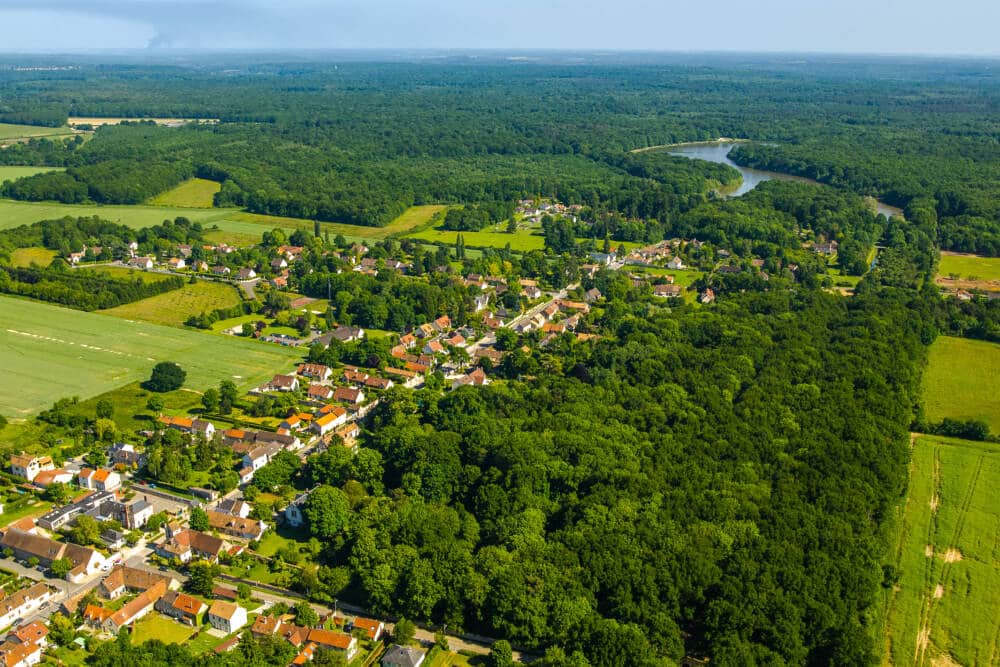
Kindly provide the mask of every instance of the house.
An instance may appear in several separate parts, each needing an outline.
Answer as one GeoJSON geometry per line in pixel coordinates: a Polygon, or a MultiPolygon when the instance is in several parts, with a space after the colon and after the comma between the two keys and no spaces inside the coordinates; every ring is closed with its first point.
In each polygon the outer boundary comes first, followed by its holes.
{"type": "Polygon", "coordinates": [[[227,499],[220,502],[216,507],[216,511],[233,516],[244,518],[248,517],[251,512],[252,508],[250,504],[240,499],[227,499]]]}
{"type": "Polygon", "coordinates": [[[102,468],[100,469],[82,468],[78,475],[78,483],[79,487],[97,491],[110,492],[120,487],[122,481],[119,474],[111,470],[102,468]]]}
{"type": "Polygon", "coordinates": [[[426,656],[426,650],[401,646],[397,644],[390,647],[383,656],[381,660],[381,667],[419,667],[423,663],[426,656]]]}
{"type": "Polygon", "coordinates": [[[123,531],[108,529],[101,532],[100,538],[107,548],[113,551],[119,550],[126,545],[126,535],[123,531]]]}
{"type": "Polygon", "coordinates": [[[452,323],[448,315],[444,315],[434,320],[433,325],[438,332],[445,332],[452,328],[452,323]]]}
{"type": "Polygon", "coordinates": [[[82,614],[84,623],[88,626],[99,629],[103,627],[104,623],[115,613],[113,610],[107,609],[97,605],[92,604],[88,604],[82,614]]]}
{"type": "Polygon", "coordinates": [[[423,352],[426,354],[442,354],[446,352],[445,348],[439,340],[433,340],[424,345],[423,352]]]}
{"type": "Polygon", "coordinates": [[[302,527],[306,522],[303,511],[303,507],[311,492],[311,490],[297,496],[286,508],[284,512],[285,520],[288,525],[294,527],[302,527]]]}
{"type": "Polygon", "coordinates": [[[36,475],[32,483],[36,486],[43,489],[55,483],[67,484],[72,482],[74,474],[66,470],[57,468],[52,470],[43,470],[36,475]]]}
{"type": "Polygon", "coordinates": [[[838,251],[838,242],[834,240],[827,243],[818,243],[813,246],[813,250],[819,254],[828,255],[835,255],[838,251]]]}
{"type": "Polygon", "coordinates": [[[363,328],[354,326],[339,326],[331,332],[332,338],[337,340],[342,343],[353,342],[364,338],[365,332],[363,328]]]}
{"type": "MultiPolygon", "coordinates": [[[[334,396],[333,397],[335,401],[347,403],[353,405],[363,404],[365,397],[363,390],[349,387],[338,387],[334,392],[334,396]]],[[[366,382],[369,378],[366,375],[366,382]]]]}
{"type": "Polygon", "coordinates": [[[401,382],[405,387],[414,388],[420,385],[422,381],[422,377],[417,373],[403,369],[399,369],[390,367],[385,367],[384,372],[385,374],[394,376],[397,382],[401,382]]]}
{"type": "Polygon", "coordinates": [[[344,372],[345,380],[353,384],[363,384],[369,377],[369,375],[355,367],[351,366],[346,366],[344,372]]]}
{"type": "Polygon", "coordinates": [[[355,617],[351,623],[351,631],[358,629],[363,630],[367,639],[371,641],[378,641],[384,630],[384,623],[380,621],[361,617],[355,617]]]}
{"type": "Polygon", "coordinates": [[[713,302],[715,299],[715,295],[714,291],[710,288],[706,288],[700,295],[699,300],[701,303],[706,304],[713,302]]]}
{"type": "Polygon", "coordinates": [[[207,619],[210,624],[215,628],[227,634],[232,634],[247,624],[247,613],[245,609],[234,603],[216,600],[209,609],[207,619]]]}
{"type": "Polygon", "coordinates": [[[478,313],[483,311],[489,306],[490,296],[489,294],[479,294],[474,297],[474,312],[478,313]]]}
{"type": "Polygon", "coordinates": [[[209,607],[200,600],[186,594],[175,591],[167,591],[155,604],[156,611],[173,618],[183,623],[196,627],[202,625],[204,613],[209,607]]]}
{"type": "Polygon", "coordinates": [[[352,448],[356,447],[356,438],[360,433],[360,429],[356,422],[349,422],[335,431],[335,435],[343,441],[345,447],[352,448]]]}
{"type": "Polygon", "coordinates": [[[664,298],[676,298],[682,296],[682,288],[678,285],[653,285],[653,296],[664,298]]]}
{"type": "Polygon", "coordinates": [[[40,663],[44,646],[42,644],[24,643],[13,642],[8,640],[0,644],[0,659],[2,659],[4,667],[30,667],[40,663]]]}
{"type": "Polygon", "coordinates": [[[244,455],[243,460],[244,466],[249,467],[255,472],[269,463],[271,459],[283,449],[279,446],[272,443],[267,445],[262,445],[251,450],[244,455]]]}
{"type": "Polygon", "coordinates": [[[430,323],[426,323],[421,325],[415,330],[416,334],[419,338],[429,338],[435,336],[437,332],[434,326],[430,323]]]}
{"type": "Polygon", "coordinates": [[[10,467],[13,475],[23,478],[32,482],[39,472],[56,469],[50,456],[42,456],[38,457],[23,453],[19,455],[12,455],[10,467]]]}
{"type": "Polygon", "coordinates": [[[680,257],[675,256],[667,263],[667,267],[672,270],[682,270],[688,267],[683,263],[680,257]]]}
{"type": "Polygon", "coordinates": [[[277,374],[262,388],[265,392],[269,391],[290,392],[298,391],[300,385],[296,377],[289,375],[277,374]]]}
{"type": "Polygon", "coordinates": [[[218,265],[211,267],[210,271],[213,275],[220,276],[226,276],[230,274],[232,270],[228,267],[223,265],[218,265]]]}
{"type": "Polygon", "coordinates": [[[407,348],[410,348],[416,345],[417,339],[412,333],[408,333],[400,337],[400,344],[407,348]]]}
{"type": "Polygon", "coordinates": [[[170,258],[167,262],[168,268],[176,270],[182,269],[186,267],[186,263],[184,259],[180,258],[170,258]]]}
{"type": "MultiPolygon", "coordinates": [[[[166,582],[161,580],[156,582],[148,589],[139,594],[136,598],[128,602],[117,611],[108,616],[100,623],[100,627],[110,634],[116,634],[126,627],[148,614],[162,598],[168,592],[166,582]]],[[[98,613],[94,615],[98,618],[102,614],[98,613]]]]}
{"type": "Polygon", "coordinates": [[[237,273],[237,279],[241,281],[245,281],[255,279],[257,276],[256,270],[255,272],[253,268],[245,267],[239,269],[237,273]]]}
{"type": "Polygon", "coordinates": [[[452,384],[452,389],[456,389],[463,386],[479,386],[488,385],[490,381],[481,367],[478,367],[468,374],[456,379],[452,384]]]}
{"type": "Polygon", "coordinates": [[[129,260],[128,265],[132,267],[145,270],[149,270],[153,268],[155,264],[155,258],[148,256],[143,257],[134,257],[129,260]]]}
{"type": "Polygon", "coordinates": [[[371,376],[364,382],[365,386],[374,389],[388,389],[392,388],[393,384],[392,380],[386,378],[371,376]]]}
{"type": "Polygon", "coordinates": [[[110,457],[113,463],[132,468],[141,468],[146,464],[147,458],[146,454],[142,453],[136,451],[133,445],[126,443],[117,443],[111,448],[110,457]]]}
{"type": "Polygon", "coordinates": [[[587,291],[584,296],[586,302],[591,303],[595,302],[601,299],[603,295],[600,290],[595,287],[587,291]]]}
{"type": "Polygon", "coordinates": [[[157,574],[143,569],[134,568],[124,565],[114,567],[110,574],[101,581],[97,588],[97,592],[103,597],[109,600],[113,600],[128,593],[140,593],[153,588],[160,582],[165,583],[165,590],[176,590],[180,585],[178,581],[169,576],[157,574]]]}
{"type": "Polygon", "coordinates": [[[460,334],[456,333],[455,335],[449,338],[445,339],[445,344],[454,347],[466,347],[467,343],[466,339],[460,334]]]}
{"type": "Polygon", "coordinates": [[[92,574],[99,572],[105,563],[105,558],[95,550],[68,542],[58,542],[47,537],[31,533],[15,528],[8,528],[0,541],[0,549],[11,549],[17,559],[26,560],[35,557],[43,567],[50,567],[53,561],[61,559],[68,559],[73,567],[67,575],[67,580],[77,583],[92,574]]]}
{"type": "Polygon", "coordinates": [[[347,412],[342,408],[334,407],[330,411],[318,418],[313,423],[313,429],[319,436],[324,436],[337,427],[345,423],[347,419],[347,412]]]}
{"type": "Polygon", "coordinates": [[[288,286],[288,281],[287,277],[283,276],[276,276],[269,281],[272,286],[277,289],[286,289],[288,286]]]}
{"type": "Polygon", "coordinates": [[[589,255],[591,260],[598,265],[608,266],[614,262],[616,258],[616,254],[612,251],[607,253],[599,252],[593,252],[589,255]]]}
{"type": "Polygon", "coordinates": [[[329,400],[334,397],[335,392],[331,387],[324,385],[315,383],[311,383],[308,388],[307,395],[310,399],[317,400],[329,400]]]}
{"type": "Polygon", "coordinates": [[[38,662],[29,660],[20,662],[12,662],[9,657],[12,653],[17,654],[17,647],[29,648],[33,647],[39,650],[45,649],[48,645],[49,628],[42,622],[37,620],[17,627],[9,632],[0,647],[0,655],[4,661],[5,666],[36,664],[38,662]]]}
{"type": "Polygon", "coordinates": [[[333,376],[333,371],[328,367],[321,364],[305,363],[300,365],[297,370],[298,375],[322,382],[328,381],[333,376]]]}
{"type": "Polygon", "coordinates": [[[191,257],[193,251],[193,247],[188,244],[179,244],[177,247],[178,252],[184,259],[191,257]]]}
{"type": "Polygon", "coordinates": [[[214,531],[231,536],[247,540],[259,540],[268,527],[263,521],[235,516],[211,510],[207,510],[210,528],[214,531]]]}
{"type": "Polygon", "coordinates": [[[288,267],[288,261],[283,257],[279,257],[271,261],[270,265],[272,270],[277,271],[288,267]]]}
{"type": "Polygon", "coordinates": [[[152,504],[147,499],[143,498],[135,501],[130,504],[122,503],[118,518],[123,527],[129,530],[139,529],[144,527],[154,513],[152,504]]]}
{"type": "Polygon", "coordinates": [[[175,530],[168,525],[166,539],[156,546],[156,553],[162,557],[170,559],[176,558],[183,563],[190,561],[194,556],[213,562],[217,561],[219,553],[223,550],[225,543],[220,539],[209,534],[187,529],[175,530]]]}
{"type": "Polygon", "coordinates": [[[0,626],[9,627],[16,621],[31,614],[52,599],[57,590],[43,583],[36,583],[29,587],[20,589],[0,600],[0,626]]]}
{"type": "Polygon", "coordinates": [[[217,585],[213,587],[212,592],[213,598],[233,602],[237,601],[239,598],[238,592],[231,588],[217,585]]]}

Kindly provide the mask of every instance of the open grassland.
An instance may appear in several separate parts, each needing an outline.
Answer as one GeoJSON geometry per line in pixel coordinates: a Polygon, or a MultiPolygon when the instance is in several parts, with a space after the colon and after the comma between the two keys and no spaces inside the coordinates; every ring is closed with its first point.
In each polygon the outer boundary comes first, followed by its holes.
{"type": "Polygon", "coordinates": [[[1000,626],[997,622],[997,611],[1000,607],[1000,540],[1000,497],[994,491],[1000,483],[1000,445],[926,436],[915,439],[910,469],[909,495],[901,511],[895,557],[900,579],[888,594],[884,665],[948,666],[957,664],[970,667],[1000,664],[1000,626]]]}
{"type": "Polygon", "coordinates": [[[137,644],[155,639],[168,644],[176,644],[185,643],[195,632],[194,628],[171,619],[158,613],[150,613],[134,624],[131,640],[137,644]]]}
{"type": "Polygon", "coordinates": [[[963,280],[974,280],[989,281],[1000,280],[1000,258],[984,257],[964,254],[942,253],[940,259],[938,271],[939,276],[949,276],[954,275],[963,280]]]}
{"type": "Polygon", "coordinates": [[[237,289],[233,284],[199,281],[195,283],[189,283],[178,289],[135,302],[99,312],[121,318],[143,321],[170,326],[181,327],[190,316],[238,305],[241,300],[237,289]]]}
{"type": "Polygon", "coordinates": [[[147,379],[152,366],[159,361],[175,361],[187,371],[186,387],[197,390],[217,385],[221,380],[230,379],[246,389],[301,359],[301,351],[232,337],[214,336],[199,332],[72,310],[27,300],[0,297],[0,311],[4,315],[0,327],[0,364],[4,369],[5,382],[0,385],[0,413],[9,418],[24,418],[50,405],[57,399],[74,395],[86,399],[130,383],[147,379]]]}
{"type": "Polygon", "coordinates": [[[83,265],[74,270],[98,272],[119,279],[125,278],[132,279],[138,278],[145,283],[153,283],[162,281],[173,277],[172,275],[113,265],[83,265]]]}
{"type": "Polygon", "coordinates": [[[114,407],[114,420],[121,429],[128,431],[136,431],[149,428],[157,414],[147,409],[146,405],[151,397],[156,396],[163,400],[162,413],[175,416],[185,415],[192,409],[201,407],[201,393],[188,389],[184,389],[163,393],[153,393],[142,388],[141,383],[134,382],[82,401],[65,411],[69,414],[80,415],[90,418],[96,417],[97,403],[102,400],[110,402],[114,407]]]}
{"type": "Polygon", "coordinates": [[[512,250],[521,251],[541,250],[544,246],[544,236],[529,229],[521,229],[512,234],[505,231],[506,222],[500,225],[488,227],[481,231],[465,231],[461,232],[432,228],[419,230],[406,235],[411,238],[438,243],[455,244],[458,235],[462,234],[466,246],[503,248],[509,243],[512,250]]]}
{"type": "Polygon", "coordinates": [[[157,206],[164,206],[202,208],[212,208],[214,195],[220,191],[221,184],[215,181],[198,178],[192,178],[150,200],[150,204],[157,206]]]}
{"type": "Polygon", "coordinates": [[[12,251],[11,256],[11,265],[18,267],[28,267],[34,264],[45,267],[50,264],[57,254],[55,251],[39,247],[31,247],[29,248],[19,248],[12,251]]]}
{"type": "Polygon", "coordinates": [[[63,136],[73,134],[73,131],[67,127],[48,127],[14,124],[0,123],[0,140],[42,137],[63,136]]]}
{"type": "Polygon", "coordinates": [[[62,171],[62,168],[50,167],[36,167],[14,166],[0,166],[0,183],[7,181],[13,181],[22,178],[52,171],[62,171]]]}
{"type": "Polygon", "coordinates": [[[76,204],[72,205],[47,202],[42,203],[7,200],[0,200],[0,229],[11,228],[44,220],[57,219],[67,216],[75,217],[98,216],[104,219],[138,229],[162,223],[164,220],[182,217],[210,226],[211,221],[224,218],[234,209],[203,209],[172,207],[140,206],[107,206],[92,204],[76,204]]]}
{"type": "Polygon", "coordinates": [[[1000,345],[983,341],[940,336],[930,348],[928,367],[924,375],[923,386],[923,405],[928,419],[938,421],[946,417],[965,420],[974,419],[985,421],[994,433],[1000,433],[1000,345]]]}

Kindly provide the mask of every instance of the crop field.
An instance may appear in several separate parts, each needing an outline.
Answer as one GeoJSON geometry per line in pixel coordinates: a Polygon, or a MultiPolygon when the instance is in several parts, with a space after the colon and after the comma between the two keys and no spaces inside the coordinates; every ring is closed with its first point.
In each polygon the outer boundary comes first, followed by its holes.
{"type": "Polygon", "coordinates": [[[211,282],[200,280],[195,283],[189,283],[178,289],[100,312],[104,314],[126,319],[144,321],[168,326],[181,327],[190,316],[238,305],[241,301],[237,288],[231,284],[211,282]]]}
{"type": "Polygon", "coordinates": [[[977,666],[997,665],[1000,660],[1000,626],[997,622],[997,611],[1000,607],[1000,569],[996,565],[1000,556],[1000,497],[994,492],[1000,482],[1000,445],[926,436],[915,439],[911,461],[909,495],[902,510],[896,547],[896,567],[900,578],[888,595],[884,665],[977,666]]]}
{"type": "Polygon", "coordinates": [[[86,399],[130,383],[147,379],[152,366],[159,361],[175,361],[187,371],[186,388],[202,390],[229,378],[246,389],[301,359],[301,351],[245,340],[72,310],[27,300],[0,297],[0,312],[4,313],[0,331],[0,357],[6,381],[0,387],[0,413],[9,418],[24,418],[50,405],[57,399],[74,395],[86,399]]]}
{"type": "Polygon", "coordinates": [[[36,167],[14,166],[0,166],[0,183],[8,181],[13,181],[22,178],[52,171],[62,171],[62,168],[52,167],[36,167]]]}
{"type": "Polygon", "coordinates": [[[964,254],[942,253],[940,259],[938,273],[941,277],[954,275],[963,280],[986,281],[1000,280],[1000,258],[986,257],[964,254]]]}
{"type": "Polygon", "coordinates": [[[19,267],[28,267],[34,264],[41,266],[48,266],[57,254],[55,251],[39,247],[31,247],[29,248],[20,248],[14,249],[11,253],[11,265],[19,267]]]}
{"type": "Polygon", "coordinates": [[[40,137],[63,136],[73,134],[72,130],[66,127],[48,127],[14,124],[0,123],[0,140],[40,137]]]}
{"type": "Polygon", "coordinates": [[[975,419],[985,421],[993,433],[1000,433],[1000,345],[984,341],[940,336],[930,348],[928,366],[923,379],[923,404],[927,417],[934,422],[947,417],[958,419],[975,419]]]}
{"type": "Polygon", "coordinates": [[[47,202],[42,203],[7,200],[0,199],[0,229],[11,228],[44,220],[57,219],[66,216],[78,217],[87,216],[98,216],[104,219],[138,229],[162,223],[166,219],[172,219],[182,216],[210,227],[210,221],[224,218],[235,209],[203,209],[172,207],[161,207],[140,205],[134,206],[105,206],[93,204],[72,205],[47,202]]]}
{"type": "Polygon", "coordinates": [[[188,207],[195,208],[212,208],[214,195],[220,191],[222,185],[215,181],[198,178],[192,178],[150,200],[150,204],[158,206],[188,207]]]}

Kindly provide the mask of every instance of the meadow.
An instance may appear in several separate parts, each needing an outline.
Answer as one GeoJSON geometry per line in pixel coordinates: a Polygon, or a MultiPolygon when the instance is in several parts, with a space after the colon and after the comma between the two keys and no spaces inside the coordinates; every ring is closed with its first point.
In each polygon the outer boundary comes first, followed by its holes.
{"type": "Polygon", "coordinates": [[[9,418],[25,418],[49,406],[57,399],[74,395],[86,399],[147,378],[153,365],[160,361],[175,361],[188,372],[185,387],[200,391],[229,378],[245,389],[287,368],[301,357],[301,351],[230,337],[213,336],[205,333],[72,310],[26,300],[0,297],[0,312],[4,314],[0,337],[0,356],[6,380],[0,388],[0,413],[9,418]]]}
{"type": "Polygon", "coordinates": [[[909,495],[900,512],[894,562],[900,578],[887,595],[884,665],[971,666],[995,665],[1000,658],[1000,630],[996,622],[996,610],[1000,608],[1000,568],[995,567],[1000,555],[1000,499],[994,491],[1000,482],[1000,445],[926,436],[915,439],[910,467],[909,495]]]}
{"type": "Polygon", "coordinates": [[[978,340],[940,336],[930,348],[928,365],[923,378],[923,405],[928,420],[939,421],[946,417],[965,420],[974,419],[985,421],[994,433],[1000,432],[1000,345],[978,340]]]}
{"type": "Polygon", "coordinates": [[[30,247],[28,248],[20,248],[14,249],[11,253],[11,265],[18,267],[28,267],[34,264],[45,267],[50,264],[57,254],[55,251],[39,247],[30,247]]]}
{"type": "Polygon", "coordinates": [[[459,232],[433,228],[423,229],[407,234],[406,237],[437,243],[455,244],[458,234],[462,235],[466,245],[474,247],[490,247],[503,248],[509,243],[512,250],[519,251],[539,250],[544,248],[544,236],[530,229],[519,228],[517,232],[512,234],[505,231],[506,223],[489,227],[480,231],[467,231],[459,232]]]}
{"type": "Polygon", "coordinates": [[[62,171],[62,168],[52,167],[36,167],[14,166],[0,166],[0,183],[8,181],[13,181],[22,178],[52,171],[62,171]]]}
{"type": "Polygon", "coordinates": [[[91,271],[101,273],[116,278],[126,278],[133,279],[138,278],[147,283],[157,282],[168,279],[173,276],[166,274],[147,271],[121,266],[101,264],[102,265],[86,265],[80,266],[74,270],[91,271]]]}
{"type": "Polygon", "coordinates": [[[193,221],[209,225],[210,221],[222,219],[236,210],[232,209],[199,209],[175,207],[161,207],[140,205],[132,206],[108,206],[93,204],[63,204],[51,202],[25,202],[9,200],[0,200],[0,229],[11,228],[44,220],[57,219],[67,216],[77,217],[98,216],[104,219],[138,229],[162,223],[165,220],[183,216],[193,221]]]}
{"type": "Polygon", "coordinates": [[[222,185],[215,181],[198,178],[192,178],[150,200],[149,204],[157,206],[201,208],[213,208],[214,195],[220,191],[222,185]]]}
{"type": "Polygon", "coordinates": [[[195,283],[188,283],[179,289],[99,312],[116,317],[132,320],[137,320],[181,328],[190,316],[238,305],[241,299],[236,287],[227,283],[219,283],[200,280],[195,283]]]}
{"type": "Polygon", "coordinates": [[[66,127],[47,127],[27,125],[0,123],[0,140],[11,139],[18,139],[38,137],[64,136],[73,134],[72,130],[66,127]]]}
{"type": "Polygon", "coordinates": [[[949,276],[954,275],[961,279],[968,280],[980,280],[985,281],[1000,280],[1000,258],[974,256],[976,255],[941,253],[938,271],[939,276],[949,276]]]}

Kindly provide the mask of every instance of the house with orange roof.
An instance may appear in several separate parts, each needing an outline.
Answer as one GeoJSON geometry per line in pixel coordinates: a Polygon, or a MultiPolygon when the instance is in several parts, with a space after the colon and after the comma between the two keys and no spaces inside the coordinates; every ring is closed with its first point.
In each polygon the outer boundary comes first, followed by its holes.
{"type": "Polygon", "coordinates": [[[328,386],[316,383],[311,383],[308,388],[307,394],[310,399],[317,400],[330,400],[334,394],[334,389],[328,386]]]}
{"type": "Polygon", "coordinates": [[[209,607],[200,600],[189,595],[175,591],[169,591],[162,595],[155,603],[155,608],[158,612],[195,627],[202,625],[204,613],[209,607]]]}
{"type": "Polygon", "coordinates": [[[78,483],[80,487],[90,490],[108,492],[112,491],[120,487],[122,480],[118,473],[111,470],[102,468],[98,469],[82,468],[78,475],[78,483]]]}
{"type": "Polygon", "coordinates": [[[64,469],[59,468],[51,470],[43,470],[36,475],[32,483],[36,486],[44,489],[51,485],[56,483],[67,484],[72,482],[74,474],[64,469]]]}
{"type": "Polygon", "coordinates": [[[40,472],[48,470],[54,470],[55,466],[50,456],[35,456],[23,453],[18,455],[12,455],[10,462],[11,473],[16,476],[32,481],[40,472]]]}
{"type": "Polygon", "coordinates": [[[363,630],[367,638],[371,641],[377,641],[381,636],[384,630],[384,623],[380,621],[361,617],[355,617],[351,623],[351,631],[358,629],[363,630]]]}
{"type": "Polygon", "coordinates": [[[298,375],[321,382],[327,381],[333,376],[333,371],[325,365],[312,363],[304,363],[299,365],[297,371],[298,375]]]}
{"type": "Polygon", "coordinates": [[[335,401],[347,403],[352,405],[356,405],[364,402],[365,398],[363,390],[351,387],[338,387],[334,392],[334,396],[333,397],[335,401]]]}
{"type": "Polygon", "coordinates": [[[347,412],[342,408],[336,407],[314,420],[312,429],[321,436],[325,436],[339,426],[343,425],[347,420],[347,412]]]}
{"type": "Polygon", "coordinates": [[[357,655],[358,649],[358,640],[352,636],[339,632],[320,629],[311,629],[308,633],[308,641],[316,644],[320,647],[330,650],[338,651],[343,653],[346,660],[349,662],[357,655]]]}
{"type": "Polygon", "coordinates": [[[5,641],[18,644],[24,644],[37,645],[45,648],[48,643],[49,630],[43,622],[36,620],[20,626],[8,633],[5,641]]]}
{"type": "Polygon", "coordinates": [[[210,526],[212,530],[223,534],[248,540],[260,540],[267,528],[267,524],[260,520],[235,516],[211,510],[207,510],[210,526]]]}
{"type": "Polygon", "coordinates": [[[166,583],[161,580],[106,618],[101,625],[103,629],[111,634],[116,634],[126,627],[143,617],[153,610],[160,599],[168,592],[166,583]]]}

